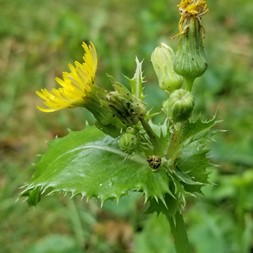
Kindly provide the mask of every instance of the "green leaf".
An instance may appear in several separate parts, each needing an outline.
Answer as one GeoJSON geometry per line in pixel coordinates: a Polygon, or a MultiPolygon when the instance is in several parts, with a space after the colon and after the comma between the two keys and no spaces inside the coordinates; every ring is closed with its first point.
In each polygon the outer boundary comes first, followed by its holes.
{"type": "Polygon", "coordinates": [[[202,186],[208,183],[208,175],[207,168],[211,168],[211,164],[206,156],[207,152],[206,151],[202,151],[202,152],[196,154],[192,154],[189,152],[183,152],[180,157],[176,160],[176,165],[177,171],[176,169],[175,174],[180,181],[184,184],[184,187],[187,192],[195,193],[196,192],[201,192],[201,190],[202,186]]]}
{"type": "Polygon", "coordinates": [[[149,207],[146,212],[149,213],[157,213],[158,215],[161,213],[163,213],[165,215],[174,216],[177,211],[178,211],[180,202],[179,203],[178,199],[170,194],[166,194],[163,201],[159,200],[157,200],[154,198],[150,199],[149,203],[149,207]]]}
{"type": "Polygon", "coordinates": [[[216,122],[216,116],[214,116],[211,120],[203,122],[201,119],[197,119],[195,122],[191,122],[187,121],[182,125],[182,129],[181,136],[180,135],[181,142],[185,142],[190,140],[194,137],[195,138],[200,138],[200,136],[204,135],[209,130],[213,127],[216,122]]]}
{"type": "Polygon", "coordinates": [[[215,131],[210,131],[210,130],[216,122],[215,119],[215,115],[211,120],[204,122],[199,119],[193,122],[187,121],[181,124],[178,129],[174,129],[174,131],[171,137],[168,153],[168,156],[173,160],[178,157],[181,153],[183,149],[188,150],[191,155],[197,152],[195,151],[198,150],[206,150],[207,144],[210,140],[209,136],[207,135],[213,135],[215,131]],[[191,146],[189,149],[189,145],[191,146]]]}
{"type": "Polygon", "coordinates": [[[107,199],[112,198],[118,199],[130,191],[139,191],[144,192],[146,200],[154,196],[158,199],[163,199],[164,194],[169,192],[169,184],[167,175],[165,169],[161,167],[157,172],[152,171],[147,162],[145,157],[138,155],[130,156],[118,149],[117,140],[111,137],[101,138],[105,135],[94,127],[87,127],[86,129],[76,132],[70,132],[67,136],[51,141],[48,149],[35,166],[35,172],[31,182],[27,185],[22,195],[28,197],[33,196],[30,202],[34,204],[34,195],[38,195],[37,189],[39,189],[42,196],[49,195],[56,192],[71,193],[72,196],[79,194],[88,198],[95,197],[101,199],[102,203],[107,199]]]}

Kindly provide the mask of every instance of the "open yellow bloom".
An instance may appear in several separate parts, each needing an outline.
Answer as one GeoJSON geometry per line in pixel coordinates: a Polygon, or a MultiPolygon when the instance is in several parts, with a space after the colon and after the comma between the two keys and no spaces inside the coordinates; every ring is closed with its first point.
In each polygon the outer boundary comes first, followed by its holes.
{"type": "Polygon", "coordinates": [[[181,17],[179,23],[179,31],[180,33],[184,33],[185,31],[185,27],[184,29],[183,24],[184,22],[187,18],[192,17],[196,18],[200,20],[201,16],[203,16],[208,10],[206,0],[181,0],[181,1],[178,5],[179,9],[181,13],[181,17]]]}
{"type": "Polygon", "coordinates": [[[63,72],[63,79],[57,78],[55,79],[61,87],[57,89],[53,88],[50,92],[46,89],[41,89],[40,91],[36,91],[36,94],[40,97],[45,100],[44,103],[45,107],[37,106],[38,109],[44,112],[52,112],[66,108],[70,108],[82,106],[85,104],[86,97],[88,97],[91,92],[94,83],[97,66],[97,57],[96,50],[93,44],[88,45],[83,42],[82,46],[85,52],[83,58],[84,62],[82,63],[75,61],[74,65],[68,64],[70,72],[63,72]]]}

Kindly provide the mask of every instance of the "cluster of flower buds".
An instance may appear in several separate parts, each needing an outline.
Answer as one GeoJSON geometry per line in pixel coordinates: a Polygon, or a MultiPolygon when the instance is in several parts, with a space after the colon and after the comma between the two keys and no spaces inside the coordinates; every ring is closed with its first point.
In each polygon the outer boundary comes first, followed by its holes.
{"type": "MultiPolygon", "coordinates": [[[[64,72],[62,79],[56,78],[60,87],[51,91],[44,89],[37,91],[37,95],[44,100],[44,105],[37,108],[45,112],[51,112],[67,108],[84,107],[92,113],[96,120],[96,126],[105,133],[115,137],[120,136],[119,144],[122,150],[126,151],[130,151],[134,149],[139,141],[135,133],[127,131],[128,127],[135,127],[140,121],[154,147],[158,146],[156,136],[152,133],[152,129],[145,120],[147,110],[143,99],[142,88],[143,79],[140,61],[136,60],[137,64],[136,72],[133,78],[129,79],[131,84],[131,92],[123,85],[113,80],[113,86],[114,90],[109,92],[98,86],[95,81],[95,77],[97,66],[97,56],[95,46],[91,43],[89,44],[83,43],[84,54],[82,63],[76,62],[69,65],[70,72],[64,72]]],[[[176,122],[181,122],[186,120],[190,117],[194,107],[194,98],[191,92],[193,81],[204,73],[207,67],[207,63],[204,51],[203,42],[203,35],[204,29],[201,23],[201,17],[208,11],[206,1],[204,0],[182,0],[178,5],[181,15],[179,23],[179,44],[176,53],[168,46],[164,44],[156,48],[152,54],[151,59],[154,69],[158,78],[160,88],[164,90],[169,94],[169,98],[163,103],[163,110],[169,118],[176,122]]]]}
{"type": "Polygon", "coordinates": [[[190,117],[194,107],[194,98],[191,92],[193,81],[204,73],[207,68],[207,61],[205,56],[203,44],[204,30],[201,23],[201,16],[205,14],[208,10],[205,0],[182,0],[178,6],[181,14],[181,17],[179,23],[179,34],[175,37],[179,36],[179,43],[175,54],[173,49],[165,44],[161,44],[161,46],[156,48],[152,54],[151,59],[154,69],[158,78],[159,84],[161,88],[169,93],[169,97],[163,104],[163,109],[167,116],[175,122],[181,122],[186,120],[190,117]]]}

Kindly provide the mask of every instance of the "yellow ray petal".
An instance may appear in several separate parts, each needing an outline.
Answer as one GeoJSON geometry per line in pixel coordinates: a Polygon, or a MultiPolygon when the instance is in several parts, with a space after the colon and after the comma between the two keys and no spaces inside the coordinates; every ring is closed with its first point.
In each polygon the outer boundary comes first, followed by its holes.
{"type": "Polygon", "coordinates": [[[77,107],[85,105],[86,96],[87,98],[90,94],[94,85],[95,75],[97,67],[97,55],[96,50],[93,44],[88,45],[83,42],[82,46],[84,50],[83,63],[80,63],[76,61],[72,64],[68,65],[70,72],[63,72],[62,79],[57,77],[55,79],[60,86],[58,89],[55,88],[50,91],[46,89],[42,89],[36,92],[37,95],[44,100],[44,106],[37,106],[38,109],[44,112],[52,112],[66,108],[77,107]]]}

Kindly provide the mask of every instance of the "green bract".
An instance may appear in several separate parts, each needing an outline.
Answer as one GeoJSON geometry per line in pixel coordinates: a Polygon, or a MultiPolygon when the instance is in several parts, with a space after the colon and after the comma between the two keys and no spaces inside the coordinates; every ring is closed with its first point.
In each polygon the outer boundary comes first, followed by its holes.
{"type": "Polygon", "coordinates": [[[207,68],[207,62],[204,51],[202,33],[203,28],[200,23],[198,19],[194,18],[190,18],[190,20],[187,19],[185,24],[186,28],[184,34],[180,35],[179,44],[176,52],[174,64],[174,68],[175,72],[181,75],[187,79],[194,79],[200,76],[204,73],[207,68]]]}

